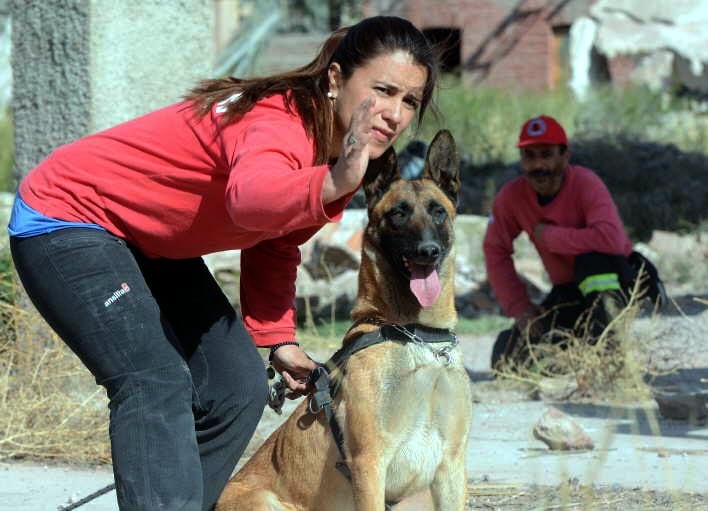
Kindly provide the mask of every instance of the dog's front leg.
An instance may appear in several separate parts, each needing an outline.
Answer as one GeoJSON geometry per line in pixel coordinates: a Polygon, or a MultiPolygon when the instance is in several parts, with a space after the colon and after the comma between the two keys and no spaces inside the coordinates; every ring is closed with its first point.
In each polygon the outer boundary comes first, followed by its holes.
{"type": "Polygon", "coordinates": [[[385,507],[385,471],[381,464],[381,455],[374,452],[368,453],[360,453],[352,457],[350,465],[352,477],[352,487],[355,506],[356,511],[382,511],[385,507]]]}
{"type": "Polygon", "coordinates": [[[383,387],[381,371],[371,370],[381,364],[381,358],[377,353],[378,345],[352,358],[349,363],[347,380],[343,386],[344,401],[346,405],[345,443],[352,479],[353,496],[356,511],[381,511],[385,508],[386,468],[384,429],[381,422],[382,394],[383,387]]]}
{"type": "Polygon", "coordinates": [[[378,422],[377,414],[370,410],[363,411],[368,407],[364,405],[355,410],[348,411],[347,418],[346,442],[352,479],[352,487],[355,506],[356,511],[383,511],[385,504],[386,472],[383,451],[381,426],[378,422]]]}
{"type": "MultiPolygon", "coordinates": [[[[447,458],[438,468],[431,486],[431,492],[433,499],[434,507],[436,511],[464,511],[466,503],[466,475],[464,455],[457,454],[453,459],[447,458]]],[[[463,449],[460,453],[464,453],[463,449]]]]}

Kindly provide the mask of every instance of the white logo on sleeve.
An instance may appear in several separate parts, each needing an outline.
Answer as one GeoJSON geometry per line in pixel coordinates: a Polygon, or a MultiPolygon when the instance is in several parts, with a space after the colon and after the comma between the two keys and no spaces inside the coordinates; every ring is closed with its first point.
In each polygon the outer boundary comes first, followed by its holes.
{"type": "Polygon", "coordinates": [[[130,292],[130,288],[127,283],[122,283],[121,288],[113,292],[113,293],[104,303],[104,307],[108,307],[111,305],[124,295],[129,292],[130,292]]]}

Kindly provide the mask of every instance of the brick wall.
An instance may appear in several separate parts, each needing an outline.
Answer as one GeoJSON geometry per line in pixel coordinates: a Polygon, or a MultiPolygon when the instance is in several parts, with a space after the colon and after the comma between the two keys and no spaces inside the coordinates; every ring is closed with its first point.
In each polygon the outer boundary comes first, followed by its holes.
{"type": "Polygon", "coordinates": [[[449,28],[461,30],[461,57],[463,76],[468,83],[481,84],[513,90],[545,90],[553,85],[552,75],[556,58],[553,31],[554,24],[569,24],[569,19],[585,13],[593,0],[579,0],[571,2],[563,2],[543,0],[440,0],[434,3],[426,0],[409,0],[401,2],[366,2],[365,15],[383,13],[400,15],[409,19],[420,28],[449,28]]]}
{"type": "Polygon", "coordinates": [[[623,87],[629,84],[632,73],[636,66],[636,62],[633,56],[627,55],[618,55],[608,60],[608,68],[612,83],[618,87],[623,87]]]}

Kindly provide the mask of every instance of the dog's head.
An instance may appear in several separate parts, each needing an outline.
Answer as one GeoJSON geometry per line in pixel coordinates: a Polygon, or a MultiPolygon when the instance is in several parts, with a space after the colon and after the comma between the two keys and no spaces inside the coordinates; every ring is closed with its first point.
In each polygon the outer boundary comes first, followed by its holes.
{"type": "Polygon", "coordinates": [[[394,274],[389,278],[405,280],[421,307],[430,307],[436,302],[441,290],[440,276],[446,265],[452,264],[448,257],[452,251],[454,240],[453,222],[455,215],[457,197],[460,185],[459,162],[453,137],[447,130],[437,132],[428,150],[424,170],[420,179],[408,181],[401,178],[395,151],[391,148],[380,157],[370,162],[363,183],[366,196],[369,219],[366,234],[368,241],[374,245],[387,261],[394,274]]]}

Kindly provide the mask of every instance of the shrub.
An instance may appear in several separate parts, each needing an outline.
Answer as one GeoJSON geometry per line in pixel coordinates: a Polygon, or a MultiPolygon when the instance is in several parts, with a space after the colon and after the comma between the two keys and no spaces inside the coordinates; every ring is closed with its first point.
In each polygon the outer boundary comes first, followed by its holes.
{"type": "Polygon", "coordinates": [[[0,303],[2,322],[0,326],[0,432],[0,459],[57,459],[84,462],[106,462],[110,460],[110,448],[108,442],[107,399],[102,388],[96,386],[93,378],[79,360],[47,326],[34,310],[20,308],[3,299],[0,303]]]}
{"type": "Polygon", "coordinates": [[[0,112],[0,191],[14,191],[15,185],[12,173],[12,169],[14,162],[14,151],[13,146],[14,142],[12,120],[10,114],[4,114],[0,112]]]}

